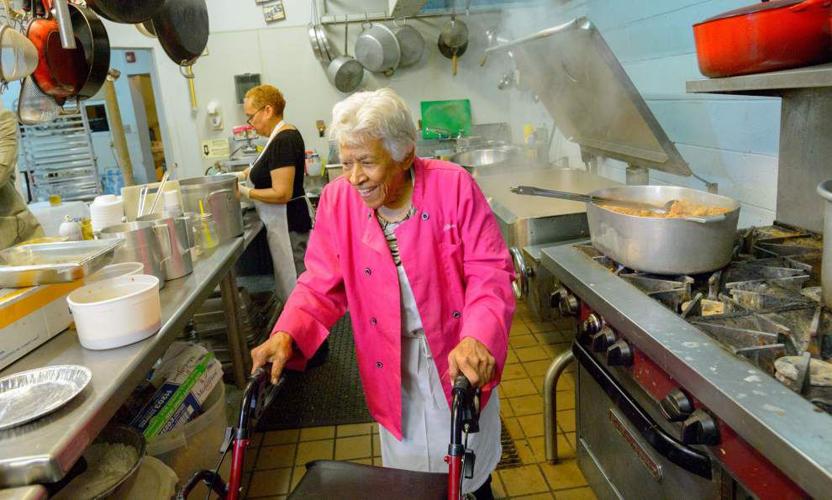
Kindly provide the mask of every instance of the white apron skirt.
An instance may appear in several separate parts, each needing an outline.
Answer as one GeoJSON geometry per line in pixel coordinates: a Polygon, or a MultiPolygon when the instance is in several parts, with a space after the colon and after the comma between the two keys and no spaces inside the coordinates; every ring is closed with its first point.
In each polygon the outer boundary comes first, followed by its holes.
{"type": "MultiPolygon", "coordinates": [[[[400,441],[383,427],[379,428],[383,466],[387,467],[428,472],[448,472],[448,466],[444,459],[447,454],[450,437],[451,414],[435,364],[422,329],[412,290],[403,269],[399,266],[399,278],[402,297],[403,329],[402,344],[402,427],[403,439],[400,441]]],[[[498,392],[495,388],[486,407],[482,409],[479,422],[480,432],[469,435],[468,446],[475,454],[474,478],[462,481],[463,493],[471,493],[483,485],[499,462],[502,451],[500,441],[501,429],[498,392]]]]}

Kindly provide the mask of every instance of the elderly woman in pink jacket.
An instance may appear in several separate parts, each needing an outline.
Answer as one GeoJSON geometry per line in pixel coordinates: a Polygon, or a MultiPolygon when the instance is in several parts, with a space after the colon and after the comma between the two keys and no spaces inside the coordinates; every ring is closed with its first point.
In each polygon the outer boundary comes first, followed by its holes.
{"type": "Polygon", "coordinates": [[[409,108],[393,90],[356,93],[335,106],[330,136],[338,142],[344,175],[324,188],[305,258],[306,270],[300,277],[269,340],[251,351],[255,369],[271,361],[273,382],[284,368],[302,368],[328,335],[329,328],[349,309],[351,316],[360,374],[370,413],[380,425],[382,460],[385,467],[445,473],[449,429],[452,380],[460,373],[483,389],[480,432],[471,436],[469,443],[477,455],[474,479],[463,482],[464,492],[491,499],[490,475],[501,458],[499,404],[496,389],[505,361],[514,302],[511,286],[513,271],[510,257],[490,207],[469,173],[455,164],[415,157],[416,129],[409,108]]]}

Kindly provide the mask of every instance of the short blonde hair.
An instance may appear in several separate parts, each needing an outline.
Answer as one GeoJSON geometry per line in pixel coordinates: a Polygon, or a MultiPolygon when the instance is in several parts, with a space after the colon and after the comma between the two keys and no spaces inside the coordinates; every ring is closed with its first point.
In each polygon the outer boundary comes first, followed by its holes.
{"type": "Polygon", "coordinates": [[[330,128],[330,138],[341,144],[355,145],[371,139],[381,139],[385,147],[395,161],[401,161],[416,147],[416,128],[409,108],[402,98],[389,87],[377,90],[356,93],[334,105],[332,124],[330,128]]]}
{"type": "Polygon", "coordinates": [[[267,105],[271,106],[278,117],[283,115],[286,103],[284,96],[275,86],[264,84],[252,88],[247,91],[245,95],[245,99],[250,99],[252,104],[255,108],[261,108],[267,105]]]}

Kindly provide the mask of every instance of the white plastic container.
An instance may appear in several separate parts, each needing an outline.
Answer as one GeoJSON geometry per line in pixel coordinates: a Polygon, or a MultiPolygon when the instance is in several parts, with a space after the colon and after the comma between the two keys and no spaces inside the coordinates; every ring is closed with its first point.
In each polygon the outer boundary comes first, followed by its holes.
{"type": "Polygon", "coordinates": [[[159,293],[159,280],[155,276],[140,274],[138,275],[117,277],[85,285],[69,294],[67,301],[73,316],[80,343],[85,348],[95,350],[111,349],[134,343],[154,335],[161,327],[161,309],[159,293]]]}
{"type": "Polygon", "coordinates": [[[131,276],[141,274],[144,272],[144,264],[139,262],[123,262],[105,266],[93,274],[86,278],[85,283],[87,284],[123,276],[131,276]]]}
{"type": "Polygon", "coordinates": [[[154,456],[161,460],[175,471],[180,480],[185,481],[198,471],[205,469],[213,469],[219,456],[219,449],[224,439],[227,422],[226,417],[225,385],[219,382],[205,401],[204,412],[193,420],[169,432],[148,440],[146,450],[148,455],[154,456]]]}

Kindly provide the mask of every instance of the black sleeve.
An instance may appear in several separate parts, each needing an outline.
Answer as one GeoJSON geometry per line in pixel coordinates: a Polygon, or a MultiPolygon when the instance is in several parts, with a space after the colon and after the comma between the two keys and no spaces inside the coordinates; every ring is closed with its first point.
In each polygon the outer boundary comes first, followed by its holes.
{"type": "Polygon", "coordinates": [[[298,158],[305,155],[302,144],[296,140],[295,134],[282,133],[275,137],[270,147],[268,162],[269,170],[285,167],[297,167],[298,158]]]}

